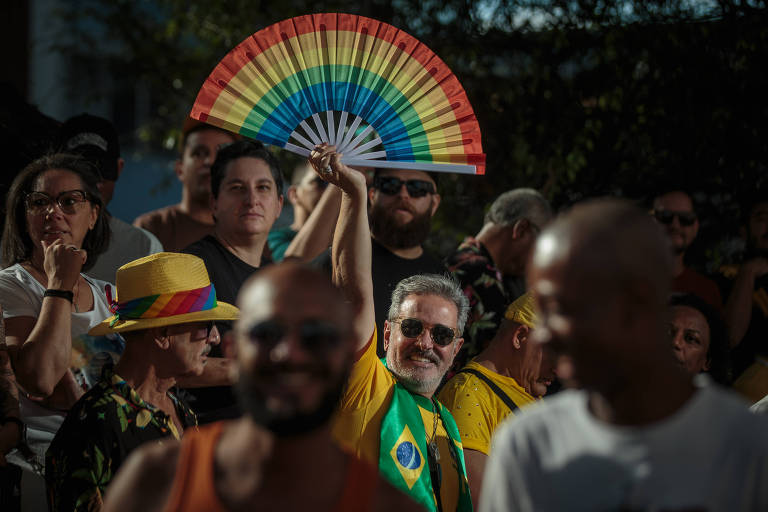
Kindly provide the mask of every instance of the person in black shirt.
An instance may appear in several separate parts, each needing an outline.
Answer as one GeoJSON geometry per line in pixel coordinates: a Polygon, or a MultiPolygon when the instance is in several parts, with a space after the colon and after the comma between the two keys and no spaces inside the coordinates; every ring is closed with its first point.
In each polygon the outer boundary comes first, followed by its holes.
{"type": "MultiPolygon", "coordinates": [[[[268,233],[281,211],[283,203],[283,178],[277,160],[260,142],[244,139],[220,149],[211,168],[212,209],[214,220],[213,233],[190,245],[182,251],[203,258],[216,289],[218,299],[235,304],[241,285],[264,263],[263,258],[268,233]]],[[[235,398],[229,385],[186,389],[187,396],[198,415],[201,424],[240,416],[235,398]]],[[[230,321],[216,324],[222,335],[233,328],[230,321]]],[[[221,348],[216,346],[211,354],[215,359],[223,356],[221,348]]]]}

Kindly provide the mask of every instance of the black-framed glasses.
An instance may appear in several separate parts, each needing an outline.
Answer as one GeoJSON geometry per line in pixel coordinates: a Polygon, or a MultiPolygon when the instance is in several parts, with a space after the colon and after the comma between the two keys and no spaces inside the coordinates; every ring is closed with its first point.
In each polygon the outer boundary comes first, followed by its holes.
{"type": "Polygon", "coordinates": [[[309,319],[299,324],[289,326],[275,319],[271,319],[255,324],[246,333],[252,342],[266,349],[270,350],[276,346],[291,332],[295,331],[300,341],[302,348],[310,352],[321,353],[338,346],[341,341],[341,333],[335,325],[319,320],[309,319]]]}
{"type": "Polygon", "coordinates": [[[660,223],[666,225],[672,224],[676,216],[681,226],[691,226],[696,222],[697,218],[693,212],[684,212],[665,210],[654,210],[652,213],[656,220],[660,223]]]}
{"type": "MultiPolygon", "coordinates": [[[[450,327],[445,326],[441,324],[436,324],[428,328],[432,341],[439,346],[445,346],[451,343],[457,336],[457,331],[450,327]]],[[[409,338],[418,338],[425,330],[425,325],[421,320],[413,318],[404,318],[393,321],[393,323],[399,323],[402,334],[409,338]]]]}
{"type": "Polygon", "coordinates": [[[46,193],[37,191],[30,192],[25,195],[25,205],[28,212],[35,215],[47,212],[54,203],[58,205],[62,212],[66,214],[72,214],[76,213],[78,206],[83,203],[89,200],[87,193],[82,190],[71,190],[62,192],[54,198],[46,193]]]}
{"type": "Polygon", "coordinates": [[[398,178],[389,176],[376,176],[373,183],[373,187],[378,190],[387,195],[395,195],[400,191],[402,186],[405,185],[409,196],[413,198],[419,198],[435,193],[435,189],[433,183],[423,180],[419,180],[413,179],[404,181],[398,178]]]}

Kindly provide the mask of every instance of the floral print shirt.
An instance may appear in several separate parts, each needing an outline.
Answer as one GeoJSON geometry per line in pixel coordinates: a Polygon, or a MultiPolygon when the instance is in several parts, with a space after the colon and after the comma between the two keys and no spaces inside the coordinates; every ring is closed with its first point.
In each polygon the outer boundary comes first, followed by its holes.
{"type": "Polygon", "coordinates": [[[503,276],[493,261],[489,252],[479,241],[472,237],[466,237],[455,252],[446,259],[446,265],[449,270],[460,283],[465,296],[469,299],[470,311],[464,331],[464,344],[454,360],[453,370],[457,371],[486,347],[497,331],[503,319],[506,308],[511,301],[505,286],[503,276]]]}
{"type": "MultiPolygon", "coordinates": [[[[130,453],[141,444],[169,437],[180,439],[181,435],[170,416],[158,408],[144,401],[135,390],[109,368],[105,368],[101,380],[72,407],[46,453],[46,479],[52,512],[98,510],[101,506],[103,494],[119,467],[130,453]]],[[[170,391],[169,396],[174,404],[178,418],[185,429],[197,425],[196,415],[170,391]]]]}

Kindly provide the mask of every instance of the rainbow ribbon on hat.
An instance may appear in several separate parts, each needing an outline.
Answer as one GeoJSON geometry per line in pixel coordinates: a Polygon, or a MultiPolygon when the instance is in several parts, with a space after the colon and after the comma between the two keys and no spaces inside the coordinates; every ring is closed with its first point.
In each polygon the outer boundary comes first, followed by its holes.
{"type": "Polygon", "coordinates": [[[106,287],[106,293],[110,311],[115,315],[110,324],[111,328],[119,321],[131,319],[143,319],[167,317],[208,310],[215,308],[217,304],[215,288],[212,283],[205,287],[201,288],[142,297],[123,302],[114,301],[111,294],[111,287],[106,287]]]}

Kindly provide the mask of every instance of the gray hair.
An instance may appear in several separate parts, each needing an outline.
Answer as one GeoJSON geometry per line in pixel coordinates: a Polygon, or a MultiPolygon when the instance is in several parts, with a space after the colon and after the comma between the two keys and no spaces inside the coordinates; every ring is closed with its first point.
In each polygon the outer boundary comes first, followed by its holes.
{"type": "Polygon", "coordinates": [[[518,188],[503,193],[494,201],[485,216],[484,222],[497,224],[503,226],[509,226],[522,219],[526,219],[541,229],[552,217],[552,210],[547,200],[536,190],[529,188],[518,188]]]}
{"type": "Polygon", "coordinates": [[[463,293],[459,282],[451,276],[434,274],[418,274],[406,278],[400,281],[392,292],[391,303],[388,314],[388,320],[392,322],[398,318],[402,304],[409,295],[434,295],[442,297],[454,303],[457,309],[457,328],[460,337],[463,332],[469,312],[469,301],[463,293]]]}

